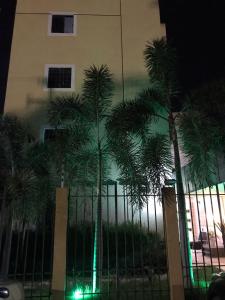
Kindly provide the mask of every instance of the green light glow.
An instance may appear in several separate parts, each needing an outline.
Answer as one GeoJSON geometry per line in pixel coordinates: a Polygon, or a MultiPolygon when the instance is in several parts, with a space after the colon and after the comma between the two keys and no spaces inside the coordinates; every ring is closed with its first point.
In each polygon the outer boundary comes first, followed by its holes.
{"type": "Polygon", "coordinates": [[[193,269],[192,256],[190,244],[190,242],[188,239],[188,254],[189,258],[190,270],[190,274],[192,285],[194,285],[194,273],[193,269]]]}
{"type": "Polygon", "coordinates": [[[202,288],[208,288],[210,283],[208,281],[200,280],[199,282],[199,286],[202,288]]]}
{"type": "Polygon", "coordinates": [[[210,283],[210,282],[202,280],[199,280],[194,282],[194,287],[207,288],[209,287],[210,283]]]}
{"type": "Polygon", "coordinates": [[[83,294],[81,289],[77,289],[79,290],[75,290],[73,295],[74,299],[82,299],[82,296],[83,294]]]}
{"type": "Polygon", "coordinates": [[[80,288],[80,287],[75,289],[73,292],[72,297],[72,299],[76,300],[81,299],[89,299],[94,297],[97,296],[92,293],[92,289],[87,286],[86,285],[85,289],[80,288]]]}
{"type": "Polygon", "coordinates": [[[92,286],[92,292],[95,293],[96,293],[97,276],[97,228],[95,228],[95,236],[94,245],[93,262],[93,269],[92,286]]]}

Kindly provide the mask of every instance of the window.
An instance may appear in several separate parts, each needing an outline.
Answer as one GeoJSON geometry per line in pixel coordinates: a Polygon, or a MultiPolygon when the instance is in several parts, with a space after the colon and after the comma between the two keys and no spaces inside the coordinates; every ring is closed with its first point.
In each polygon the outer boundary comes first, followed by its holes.
{"type": "Polygon", "coordinates": [[[60,91],[70,91],[74,90],[74,82],[75,78],[74,71],[74,66],[72,65],[46,65],[45,71],[46,85],[45,89],[50,90],[48,89],[52,89],[60,91]]]}
{"type": "Polygon", "coordinates": [[[51,13],[49,16],[49,35],[56,36],[76,35],[76,17],[74,14],[70,13],[63,13],[58,12],[54,13],[51,13]]]}
{"type": "Polygon", "coordinates": [[[50,67],[48,73],[48,88],[71,88],[71,77],[72,71],[71,73],[71,68],[60,68],[50,67]]]}
{"type": "Polygon", "coordinates": [[[40,131],[40,137],[42,142],[46,143],[56,142],[58,139],[62,141],[63,140],[61,139],[66,140],[68,136],[68,130],[62,127],[58,128],[57,129],[51,126],[47,125],[46,125],[42,127],[40,131]]]}
{"type": "Polygon", "coordinates": [[[54,15],[53,15],[52,18],[52,25],[51,32],[54,33],[73,33],[74,24],[74,20],[73,16],[54,15]]]}

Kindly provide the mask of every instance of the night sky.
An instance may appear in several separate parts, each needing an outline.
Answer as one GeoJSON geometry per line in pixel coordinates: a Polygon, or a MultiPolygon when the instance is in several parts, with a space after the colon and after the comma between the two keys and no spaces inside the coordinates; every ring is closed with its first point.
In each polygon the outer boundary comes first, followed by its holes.
{"type": "MultiPolygon", "coordinates": [[[[224,0],[160,0],[161,20],[166,24],[167,36],[168,40],[176,47],[179,59],[179,74],[180,82],[185,92],[202,84],[212,79],[221,78],[225,77],[225,5],[224,0]]],[[[9,58],[10,42],[12,30],[14,5],[15,0],[3,0],[0,6],[2,9],[0,15],[0,111],[3,107],[3,101],[5,93],[5,84],[9,58]]]]}
{"type": "Polygon", "coordinates": [[[10,56],[11,42],[13,29],[15,10],[16,4],[16,0],[0,0],[0,112],[4,111],[3,110],[4,101],[6,89],[8,68],[10,56]]]}
{"type": "Polygon", "coordinates": [[[176,48],[179,58],[179,72],[181,83],[186,91],[210,80],[225,77],[225,4],[223,0],[161,0],[161,18],[166,23],[167,35],[168,40],[171,41],[176,48]]]}

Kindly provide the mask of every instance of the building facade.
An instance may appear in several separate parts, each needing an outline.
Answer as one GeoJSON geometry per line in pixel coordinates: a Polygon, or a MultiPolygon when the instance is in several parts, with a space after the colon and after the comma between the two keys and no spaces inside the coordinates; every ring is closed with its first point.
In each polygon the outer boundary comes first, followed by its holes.
{"type": "Polygon", "coordinates": [[[45,112],[49,97],[71,93],[80,93],[85,69],[92,65],[97,65],[107,64],[113,74],[115,84],[114,103],[132,97],[146,86],[148,82],[147,72],[144,65],[143,52],[146,42],[161,37],[165,35],[165,28],[160,22],[158,1],[154,0],[43,0],[36,1],[32,0],[18,0],[17,4],[10,62],[8,80],[4,110],[5,113],[12,113],[26,119],[32,123],[37,133],[46,123],[45,112]]]}

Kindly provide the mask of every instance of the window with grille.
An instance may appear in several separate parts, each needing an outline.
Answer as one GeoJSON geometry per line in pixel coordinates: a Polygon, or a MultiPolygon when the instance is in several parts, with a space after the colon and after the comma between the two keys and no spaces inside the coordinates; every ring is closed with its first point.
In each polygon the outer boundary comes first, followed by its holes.
{"type": "Polygon", "coordinates": [[[49,67],[48,78],[48,88],[71,88],[71,77],[72,71],[71,73],[71,68],[55,68],[51,67],[50,69],[49,67]]]}
{"type": "Polygon", "coordinates": [[[46,65],[45,69],[46,87],[45,89],[55,89],[60,91],[74,90],[74,82],[75,78],[74,73],[74,66],[72,65],[46,65]]]}

